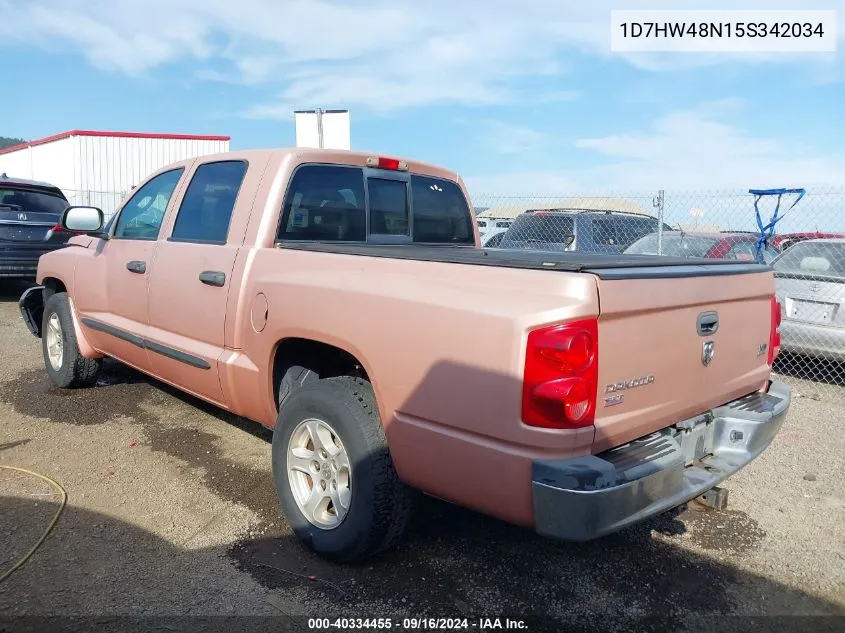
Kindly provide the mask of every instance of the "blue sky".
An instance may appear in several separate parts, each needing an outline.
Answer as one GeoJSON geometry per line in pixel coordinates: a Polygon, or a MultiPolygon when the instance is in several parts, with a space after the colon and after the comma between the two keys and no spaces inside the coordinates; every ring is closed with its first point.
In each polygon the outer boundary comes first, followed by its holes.
{"type": "MultiPolygon", "coordinates": [[[[544,0],[403,3],[398,1],[260,0],[0,0],[0,43],[6,87],[15,86],[0,103],[0,135],[35,138],[74,128],[232,135],[232,149],[293,145],[292,109],[319,107],[351,109],[353,147],[423,159],[459,170],[480,202],[492,195],[541,195],[591,191],[648,192],[658,188],[690,190],[813,185],[845,187],[845,68],[842,53],[787,56],[665,54],[660,56],[625,56],[609,52],[609,10],[640,7],[634,2],[563,3],[544,0]]],[[[743,2],[742,8],[839,8],[839,49],[845,37],[843,0],[793,3],[743,2]]],[[[675,7],[708,8],[707,3],[648,3],[647,8],[675,7]]]]}

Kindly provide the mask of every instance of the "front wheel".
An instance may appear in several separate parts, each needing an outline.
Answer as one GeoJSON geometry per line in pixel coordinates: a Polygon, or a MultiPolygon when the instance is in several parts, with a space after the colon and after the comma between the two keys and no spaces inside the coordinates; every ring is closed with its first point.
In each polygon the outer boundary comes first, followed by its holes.
{"type": "Polygon", "coordinates": [[[42,346],[45,365],[48,375],[53,383],[60,388],[84,387],[93,385],[99,376],[102,366],[102,359],[89,359],[82,356],[79,350],[71,313],[70,304],[66,292],[54,293],[45,304],[42,325],[42,346]]]}
{"type": "Polygon", "coordinates": [[[354,562],[363,560],[394,545],[402,535],[410,513],[410,492],[400,481],[393,467],[371,386],[363,379],[345,376],[312,381],[295,390],[281,406],[273,436],[272,454],[274,479],[281,507],[296,536],[317,553],[338,562],[354,562]]]}

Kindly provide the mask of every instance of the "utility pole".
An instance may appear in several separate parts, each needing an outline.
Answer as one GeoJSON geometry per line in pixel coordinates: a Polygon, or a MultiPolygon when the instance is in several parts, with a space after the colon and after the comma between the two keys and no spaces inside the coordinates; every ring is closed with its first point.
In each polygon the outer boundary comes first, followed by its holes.
{"type": "Polygon", "coordinates": [[[663,236],[664,214],[665,199],[664,197],[665,191],[661,189],[656,197],[653,198],[653,205],[658,211],[658,254],[663,255],[663,236]]]}
{"type": "Polygon", "coordinates": [[[320,107],[315,110],[317,120],[318,136],[318,144],[319,148],[324,148],[323,122],[322,115],[323,117],[323,111],[320,107]]]}

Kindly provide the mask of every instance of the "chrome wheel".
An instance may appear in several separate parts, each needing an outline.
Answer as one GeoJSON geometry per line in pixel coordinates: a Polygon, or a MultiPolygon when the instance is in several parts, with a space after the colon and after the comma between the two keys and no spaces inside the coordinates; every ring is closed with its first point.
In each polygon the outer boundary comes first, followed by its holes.
{"type": "Polygon", "coordinates": [[[45,334],[46,339],[47,353],[50,364],[55,371],[60,371],[63,360],[64,345],[62,329],[58,314],[54,313],[48,318],[47,330],[45,334]]]}
{"type": "Polygon", "coordinates": [[[352,496],[351,483],[351,466],[347,452],[338,434],[328,423],[314,418],[301,421],[293,431],[288,447],[287,458],[288,477],[291,491],[300,510],[309,522],[318,527],[325,529],[335,528],[343,521],[349,510],[352,496]]]}

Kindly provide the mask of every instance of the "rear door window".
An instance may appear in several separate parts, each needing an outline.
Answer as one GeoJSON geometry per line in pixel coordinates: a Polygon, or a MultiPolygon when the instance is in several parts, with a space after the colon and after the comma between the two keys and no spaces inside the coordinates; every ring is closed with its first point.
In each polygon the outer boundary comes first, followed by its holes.
{"type": "Polygon", "coordinates": [[[658,219],[627,217],[617,217],[617,231],[618,245],[625,248],[644,236],[657,231],[658,229],[658,219]]]}
{"type": "Polygon", "coordinates": [[[615,219],[610,216],[602,218],[600,217],[593,218],[592,226],[593,242],[598,245],[618,245],[619,241],[615,219]]]}
{"type": "Polygon", "coordinates": [[[206,243],[225,244],[232,214],[242,182],[247,170],[247,162],[238,160],[207,163],[198,167],[189,184],[179,210],[170,240],[206,243]]]}

